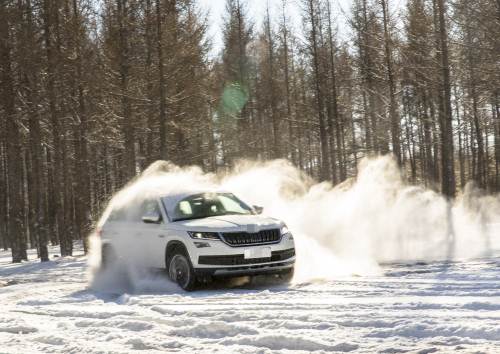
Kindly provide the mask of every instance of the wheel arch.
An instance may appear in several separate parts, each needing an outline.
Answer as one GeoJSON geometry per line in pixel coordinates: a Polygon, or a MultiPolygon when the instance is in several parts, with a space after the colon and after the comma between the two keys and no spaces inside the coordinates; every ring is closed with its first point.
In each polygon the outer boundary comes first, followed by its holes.
{"type": "Polygon", "coordinates": [[[190,256],[186,246],[185,245],[182,241],[176,240],[172,240],[167,243],[165,250],[165,266],[168,270],[168,267],[170,259],[175,252],[175,251],[180,250],[181,250],[185,253],[189,260],[190,262],[190,256]]]}

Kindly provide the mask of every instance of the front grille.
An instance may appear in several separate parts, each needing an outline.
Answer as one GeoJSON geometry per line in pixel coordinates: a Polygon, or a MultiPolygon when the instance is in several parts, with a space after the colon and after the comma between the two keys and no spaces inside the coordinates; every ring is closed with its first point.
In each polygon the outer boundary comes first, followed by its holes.
{"type": "Polygon", "coordinates": [[[273,251],[271,257],[265,258],[259,258],[245,259],[243,254],[231,255],[200,256],[199,255],[198,262],[199,264],[208,265],[219,265],[223,266],[234,265],[246,265],[263,263],[270,262],[280,261],[285,260],[291,258],[295,255],[295,249],[290,249],[279,251],[273,251]]]}
{"type": "Polygon", "coordinates": [[[242,232],[226,232],[221,234],[226,243],[232,246],[241,246],[250,245],[271,243],[275,243],[280,241],[280,229],[269,229],[267,230],[262,230],[258,232],[254,233],[242,232]]]}

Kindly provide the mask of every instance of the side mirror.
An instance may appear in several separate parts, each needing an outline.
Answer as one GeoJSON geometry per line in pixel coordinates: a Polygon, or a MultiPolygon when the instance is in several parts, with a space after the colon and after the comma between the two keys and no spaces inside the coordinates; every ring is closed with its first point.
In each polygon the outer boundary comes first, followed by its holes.
{"type": "Polygon", "coordinates": [[[157,224],[161,222],[162,218],[161,219],[161,214],[157,213],[149,213],[143,216],[142,217],[142,221],[145,223],[153,223],[157,224]]]}
{"type": "Polygon", "coordinates": [[[262,214],[264,208],[263,207],[254,205],[253,207],[254,211],[258,214],[262,214]]]}

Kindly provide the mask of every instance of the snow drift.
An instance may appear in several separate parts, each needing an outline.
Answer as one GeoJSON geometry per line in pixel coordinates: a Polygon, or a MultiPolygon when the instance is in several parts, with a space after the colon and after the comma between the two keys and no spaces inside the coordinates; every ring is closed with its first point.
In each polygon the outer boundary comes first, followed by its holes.
{"type": "MultiPolygon", "coordinates": [[[[181,168],[165,161],[157,161],[112,198],[99,224],[106,218],[111,209],[129,205],[138,205],[142,198],[174,190],[197,189],[218,189],[229,190],[249,203],[264,206],[264,214],[284,220],[295,235],[297,254],[296,281],[323,279],[353,274],[364,275],[378,274],[380,262],[409,261],[454,260],[487,256],[500,248],[500,238],[495,229],[496,224],[500,225],[500,198],[496,196],[484,196],[470,184],[454,202],[449,202],[439,194],[433,191],[405,183],[394,160],[388,156],[365,159],[360,163],[358,176],[335,187],[328,183],[317,183],[285,160],[277,160],[266,162],[240,162],[229,172],[218,174],[205,173],[198,167],[181,168]]],[[[90,262],[94,270],[99,261],[99,242],[92,242],[90,262]]],[[[145,279],[141,274],[137,279],[145,279]]]]}

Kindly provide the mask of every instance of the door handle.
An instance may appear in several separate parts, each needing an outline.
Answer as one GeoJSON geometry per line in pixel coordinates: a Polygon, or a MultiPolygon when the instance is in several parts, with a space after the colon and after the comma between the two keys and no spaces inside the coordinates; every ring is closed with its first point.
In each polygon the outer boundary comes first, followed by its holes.
{"type": "Polygon", "coordinates": [[[159,238],[163,238],[166,236],[162,234],[159,234],[158,236],[159,238]]]}

